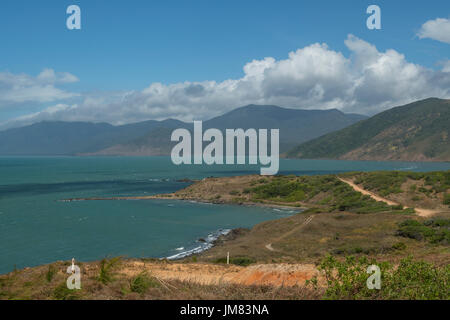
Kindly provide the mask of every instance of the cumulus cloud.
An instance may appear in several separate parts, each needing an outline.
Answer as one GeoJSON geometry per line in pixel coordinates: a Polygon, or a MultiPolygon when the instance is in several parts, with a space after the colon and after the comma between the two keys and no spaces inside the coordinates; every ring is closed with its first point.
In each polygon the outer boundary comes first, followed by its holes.
{"type": "MultiPolygon", "coordinates": [[[[373,45],[350,34],[344,43],[352,54],[348,56],[331,49],[324,43],[316,43],[289,53],[286,59],[277,60],[271,57],[249,62],[243,68],[243,76],[238,79],[231,79],[220,82],[210,81],[176,83],[172,84],[153,83],[143,90],[124,92],[109,92],[84,95],[80,103],[48,110],[29,116],[24,120],[30,122],[44,119],[55,120],[105,121],[116,124],[120,124],[151,119],[176,118],[182,120],[207,119],[224,113],[237,107],[249,104],[272,104],[287,107],[306,109],[323,109],[336,108],[346,112],[365,114],[374,114],[394,106],[433,96],[444,98],[450,98],[450,67],[446,61],[441,70],[433,70],[407,61],[404,55],[392,49],[381,52],[373,45]]],[[[54,79],[53,74],[49,72],[44,78],[54,79]]]]}
{"type": "Polygon", "coordinates": [[[421,38],[428,38],[442,42],[450,44],[450,19],[440,18],[436,18],[438,19],[428,21],[423,24],[420,30],[417,35],[421,38]]]}
{"type": "Polygon", "coordinates": [[[442,67],[442,71],[445,72],[450,72],[450,60],[446,60],[446,61],[441,62],[442,67]]]}
{"type": "Polygon", "coordinates": [[[55,87],[59,84],[70,83],[78,81],[77,77],[69,73],[57,73],[51,69],[44,69],[40,74],[35,77],[25,74],[15,74],[8,72],[0,72],[0,108],[9,107],[18,104],[29,102],[47,103],[70,98],[77,95],[55,87]]]}

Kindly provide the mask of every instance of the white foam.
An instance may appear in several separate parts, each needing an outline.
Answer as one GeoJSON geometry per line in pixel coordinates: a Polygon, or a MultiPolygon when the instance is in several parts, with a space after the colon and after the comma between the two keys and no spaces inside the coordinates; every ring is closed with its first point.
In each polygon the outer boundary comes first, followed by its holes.
{"type": "MultiPolygon", "coordinates": [[[[195,254],[200,253],[213,247],[213,245],[214,241],[218,239],[220,236],[228,234],[231,230],[232,229],[220,229],[210,234],[209,233],[205,240],[205,242],[201,243],[195,247],[191,249],[181,252],[171,256],[166,257],[166,259],[171,260],[179,259],[195,254]]],[[[179,247],[181,248],[177,248],[174,250],[180,251],[186,249],[183,247],[179,247]]],[[[199,242],[197,239],[197,243],[199,242]]]]}

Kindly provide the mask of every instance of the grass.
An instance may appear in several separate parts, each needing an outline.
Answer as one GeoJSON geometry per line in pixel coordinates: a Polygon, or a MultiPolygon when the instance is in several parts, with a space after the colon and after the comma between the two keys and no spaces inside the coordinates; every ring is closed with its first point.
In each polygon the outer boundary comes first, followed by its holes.
{"type": "MultiPolygon", "coordinates": [[[[98,274],[101,267],[101,262],[95,262],[85,263],[81,271],[81,277],[82,285],[80,290],[69,290],[66,285],[67,275],[65,271],[69,262],[58,262],[50,265],[57,271],[51,281],[47,282],[45,275],[50,266],[42,266],[18,270],[14,274],[0,275],[0,299],[17,300],[98,300],[130,300],[141,299],[164,300],[221,300],[226,299],[233,300],[244,299],[248,300],[279,299],[287,300],[302,299],[320,299],[324,290],[314,290],[310,288],[296,287],[250,286],[223,283],[212,285],[206,285],[190,282],[184,282],[176,280],[164,280],[164,285],[149,273],[141,272],[135,275],[120,272],[122,267],[136,260],[121,260],[121,264],[116,266],[113,280],[104,284],[98,282],[98,274]]],[[[164,262],[152,261],[163,264],[164,262]]]]}
{"type": "MultiPolygon", "coordinates": [[[[426,196],[446,192],[450,189],[450,171],[429,172],[425,173],[417,172],[391,171],[387,171],[383,172],[375,172],[357,173],[355,183],[362,185],[364,189],[373,191],[383,196],[387,196],[391,194],[406,192],[402,189],[402,185],[409,180],[417,182],[423,182],[423,186],[411,185],[409,191],[421,193],[426,196]]],[[[445,198],[443,202],[445,203],[445,198]]]]}
{"type": "MultiPolygon", "coordinates": [[[[85,263],[86,269],[82,271],[82,290],[68,290],[65,281],[68,275],[64,272],[67,266],[63,263],[51,264],[57,272],[49,283],[43,277],[49,266],[44,266],[20,270],[0,277],[0,299],[40,299],[63,300],[94,299],[153,299],[157,300],[168,299],[201,300],[227,299],[232,300],[295,299],[439,299],[446,300],[450,299],[450,264],[441,265],[409,257],[403,258],[395,263],[373,258],[349,256],[340,258],[329,255],[319,261],[318,269],[322,271],[324,279],[312,278],[305,286],[277,287],[262,285],[247,285],[222,283],[211,285],[204,285],[192,282],[186,282],[175,280],[165,280],[164,285],[145,271],[135,274],[117,272],[113,281],[101,285],[94,275],[98,272],[101,266],[100,262],[85,263]],[[381,273],[381,290],[369,290],[366,285],[368,277],[367,268],[373,264],[379,266],[381,273]]],[[[127,264],[126,260],[122,265],[117,267],[117,271],[127,264]]]]}
{"type": "Polygon", "coordinates": [[[255,187],[251,189],[252,199],[256,201],[263,200],[282,203],[302,202],[308,204],[312,203],[320,206],[321,212],[333,212],[344,211],[357,213],[361,214],[370,213],[394,211],[403,211],[403,206],[390,206],[383,202],[378,202],[367,196],[355,191],[348,185],[340,180],[334,175],[324,175],[320,176],[303,176],[299,177],[285,176],[279,176],[275,178],[270,182],[255,187]]]}
{"type": "Polygon", "coordinates": [[[52,298],[56,300],[77,300],[81,298],[80,293],[76,290],[72,290],[68,289],[65,281],[64,281],[56,287],[53,291],[52,298]]]}
{"type": "Polygon", "coordinates": [[[156,278],[148,276],[149,275],[145,272],[141,272],[140,274],[130,280],[130,291],[133,292],[141,294],[145,294],[151,286],[153,288],[158,288],[160,287],[160,283],[156,280],[156,278]]]}
{"type": "Polygon", "coordinates": [[[49,265],[48,270],[46,274],[46,279],[48,283],[49,281],[49,284],[52,280],[57,271],[53,265],[49,265]]]}
{"type": "MultiPolygon", "coordinates": [[[[252,258],[246,257],[231,257],[229,261],[230,264],[241,266],[248,266],[252,264],[256,263],[256,260],[252,258]]],[[[217,259],[214,261],[217,263],[225,264],[227,262],[227,258],[226,257],[222,257],[217,259]]]]}
{"type": "Polygon", "coordinates": [[[112,281],[113,279],[113,268],[121,261],[121,257],[114,257],[116,258],[106,259],[106,258],[101,260],[100,264],[100,268],[98,277],[98,281],[104,284],[106,284],[112,281]]]}
{"type": "MultiPolygon", "coordinates": [[[[440,266],[440,267],[424,261],[414,260],[411,256],[401,260],[397,267],[392,264],[387,262],[378,261],[364,257],[358,258],[351,256],[343,260],[339,260],[331,256],[327,256],[322,262],[319,267],[325,274],[327,284],[327,288],[324,297],[326,299],[370,299],[401,300],[399,299],[416,300],[446,300],[450,299],[450,292],[448,289],[450,285],[450,265],[440,266]],[[367,272],[369,265],[375,265],[379,267],[381,272],[381,287],[379,290],[375,289],[369,289],[366,284],[368,279],[371,274],[367,272]]],[[[315,285],[313,280],[310,285],[315,285]]]]}
{"type": "MultiPolygon", "coordinates": [[[[314,288],[314,281],[310,282],[311,287],[281,287],[251,286],[220,284],[216,285],[202,285],[172,280],[163,285],[150,273],[141,272],[128,274],[121,272],[126,261],[119,257],[83,265],[82,289],[75,291],[67,289],[65,284],[68,262],[15,271],[0,277],[0,299],[260,299],[354,299],[431,299],[450,298],[442,290],[442,282],[448,287],[448,268],[450,256],[449,237],[450,214],[445,211],[430,220],[411,215],[411,209],[404,210],[402,206],[389,206],[356,192],[334,175],[318,176],[288,176],[266,177],[252,176],[221,178],[207,178],[177,193],[188,199],[214,199],[219,202],[255,203],[289,205],[293,207],[309,207],[309,209],[285,218],[261,223],[249,230],[233,231],[226,237],[219,239],[213,248],[199,255],[186,258],[185,262],[197,263],[209,262],[226,264],[226,254],[230,252],[230,264],[244,266],[256,263],[311,263],[322,266],[324,272],[329,272],[331,281],[326,288],[314,288]],[[366,291],[363,284],[368,275],[364,269],[370,261],[382,266],[384,287],[381,291],[366,291]],[[413,253],[417,260],[406,258],[413,253]],[[265,248],[270,243],[273,250],[265,248]]],[[[388,173],[350,173],[344,175],[354,178],[368,189],[381,194],[401,195],[406,193],[446,204],[448,192],[448,172],[434,173],[388,173]]]]}
{"type": "Polygon", "coordinates": [[[445,244],[450,244],[450,219],[439,219],[429,220],[422,222],[415,220],[409,219],[400,223],[397,231],[397,235],[404,237],[413,239],[421,241],[424,240],[434,244],[440,243],[445,244]]]}

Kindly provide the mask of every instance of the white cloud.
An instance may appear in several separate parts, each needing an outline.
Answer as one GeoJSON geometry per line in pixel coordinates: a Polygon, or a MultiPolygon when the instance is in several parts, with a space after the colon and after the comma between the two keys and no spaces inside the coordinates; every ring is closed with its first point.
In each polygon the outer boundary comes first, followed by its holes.
{"type": "Polygon", "coordinates": [[[42,71],[36,78],[39,82],[44,83],[56,84],[61,83],[69,83],[78,82],[79,80],[77,77],[71,74],[66,72],[62,72],[56,73],[53,69],[49,69],[47,68],[42,71]]]}
{"type": "MultiPolygon", "coordinates": [[[[352,54],[348,57],[340,52],[332,50],[325,44],[316,43],[289,53],[288,58],[279,60],[269,57],[247,63],[243,68],[243,76],[238,79],[232,79],[219,82],[214,81],[188,82],[171,84],[153,83],[142,91],[116,92],[107,92],[84,95],[79,103],[70,106],[48,110],[10,122],[8,126],[27,123],[44,119],[74,121],[103,121],[118,124],[154,119],[176,118],[182,120],[207,119],[247,104],[270,104],[303,109],[322,109],[337,108],[344,111],[365,114],[373,114],[395,106],[430,97],[450,98],[450,65],[444,64],[443,70],[433,70],[407,61],[404,55],[392,49],[381,52],[373,45],[350,34],[344,42],[352,54]]],[[[46,79],[56,79],[52,72],[47,72],[42,77],[46,79]]]]}
{"type": "Polygon", "coordinates": [[[442,71],[444,72],[448,72],[446,73],[450,72],[450,60],[446,60],[446,61],[441,62],[442,67],[442,71]]]}
{"type": "Polygon", "coordinates": [[[78,94],[70,93],[54,86],[58,84],[77,82],[78,78],[69,73],[57,73],[51,69],[44,69],[39,75],[35,77],[25,74],[14,74],[7,72],[0,72],[0,108],[5,107],[9,107],[14,105],[29,102],[36,103],[46,103],[69,98],[76,96],[78,94]]]}
{"type": "Polygon", "coordinates": [[[424,38],[428,38],[442,42],[450,44],[450,19],[440,18],[436,18],[438,19],[428,21],[423,24],[420,30],[417,35],[422,39],[424,38]]]}

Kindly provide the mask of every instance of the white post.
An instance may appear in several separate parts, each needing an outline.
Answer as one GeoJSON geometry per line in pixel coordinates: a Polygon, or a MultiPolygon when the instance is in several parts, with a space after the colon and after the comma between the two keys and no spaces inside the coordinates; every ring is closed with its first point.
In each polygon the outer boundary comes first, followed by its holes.
{"type": "Polygon", "coordinates": [[[227,266],[229,263],[229,256],[230,258],[229,252],[227,252],[227,266]]]}

